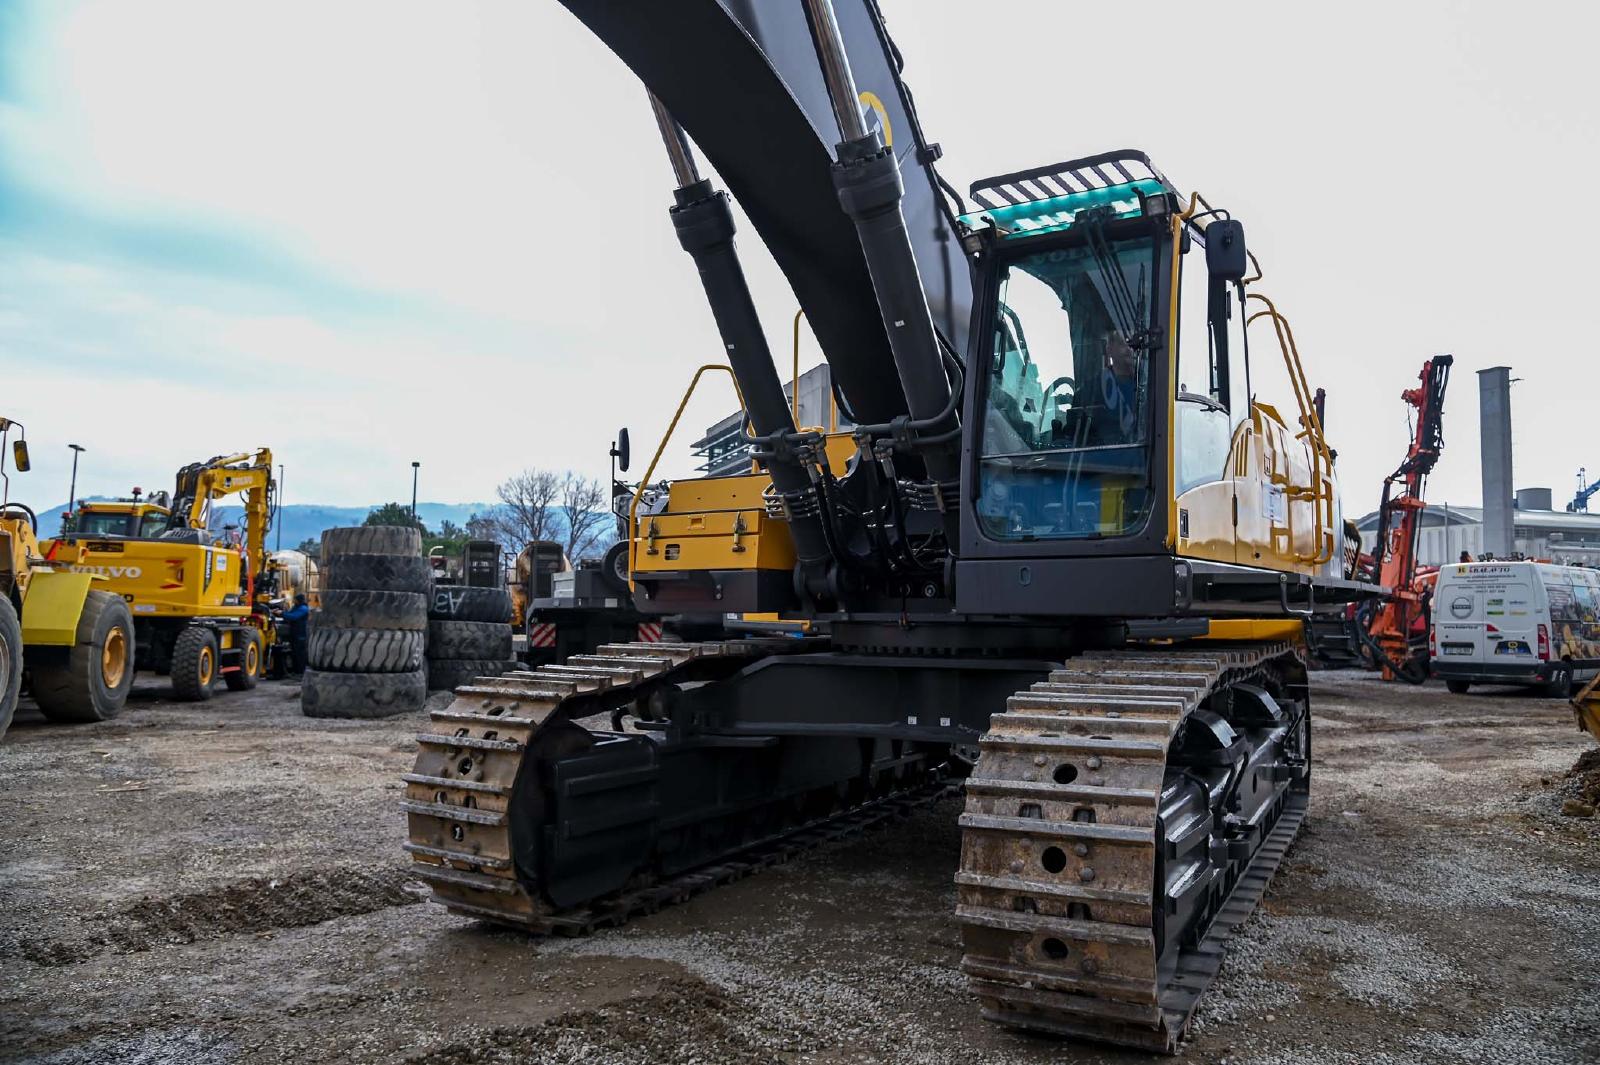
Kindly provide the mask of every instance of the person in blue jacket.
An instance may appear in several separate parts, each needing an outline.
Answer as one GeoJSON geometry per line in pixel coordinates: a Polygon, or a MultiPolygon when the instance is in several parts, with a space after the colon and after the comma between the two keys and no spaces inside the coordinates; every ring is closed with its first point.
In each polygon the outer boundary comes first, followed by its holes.
{"type": "Polygon", "coordinates": [[[284,621],[288,623],[291,657],[291,672],[296,675],[303,674],[306,667],[310,609],[304,594],[297,594],[294,598],[293,606],[283,614],[284,621]]]}

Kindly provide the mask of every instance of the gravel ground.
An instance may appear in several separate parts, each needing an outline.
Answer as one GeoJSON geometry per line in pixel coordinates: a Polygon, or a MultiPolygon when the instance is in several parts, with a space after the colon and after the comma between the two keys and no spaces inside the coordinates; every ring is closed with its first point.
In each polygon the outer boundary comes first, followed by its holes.
{"type": "MultiPolygon", "coordinates": [[[[960,950],[953,920],[958,803],[944,802],[891,829],[819,852],[615,930],[580,939],[534,940],[446,914],[407,873],[396,801],[421,714],[374,722],[311,721],[298,714],[297,687],[283,682],[197,704],[172,704],[152,678],[115,723],[57,728],[24,709],[0,749],[0,1059],[44,1065],[411,1061],[423,1065],[865,1062],[899,1063],[1132,1062],[1148,1058],[1009,1033],[982,1022],[956,971],[960,950]]],[[[1561,703],[1505,689],[1452,697],[1439,688],[1386,685],[1363,673],[1315,673],[1316,769],[1311,817],[1264,904],[1239,937],[1182,1053],[1196,1063],[1594,1062],[1600,1055],[1600,1019],[1588,1004],[1600,934],[1600,822],[1561,815],[1563,801],[1595,791],[1600,764],[1591,755],[1588,777],[1566,775],[1591,744],[1561,703]]]]}

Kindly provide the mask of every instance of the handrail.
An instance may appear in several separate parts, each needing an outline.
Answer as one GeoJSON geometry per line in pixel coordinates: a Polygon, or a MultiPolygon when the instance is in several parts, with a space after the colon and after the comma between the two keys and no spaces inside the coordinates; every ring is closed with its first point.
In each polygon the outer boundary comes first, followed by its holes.
{"type": "Polygon", "coordinates": [[[629,542],[629,588],[631,593],[635,587],[633,574],[636,567],[638,538],[637,519],[637,509],[644,490],[649,485],[655,469],[691,398],[703,375],[712,370],[727,372],[732,379],[742,412],[746,409],[737,378],[730,366],[723,364],[705,364],[697,369],[664,434],[644,475],[634,493],[630,504],[628,522],[629,542]]]}
{"type": "Polygon", "coordinates": [[[800,352],[800,324],[804,314],[803,308],[798,308],[793,319],[793,354],[791,395],[793,422],[798,430],[800,424],[799,386],[800,372],[799,368],[800,352]]]}
{"type": "MultiPolygon", "coordinates": [[[[1268,309],[1246,316],[1245,327],[1258,318],[1267,317],[1272,321],[1301,416],[1304,432],[1296,435],[1307,439],[1312,457],[1312,474],[1313,530],[1316,547],[1312,555],[1294,554],[1295,560],[1313,565],[1321,565],[1332,559],[1335,539],[1333,532],[1333,496],[1331,480],[1332,460],[1315,407],[1312,392],[1306,379],[1290,325],[1269,297],[1248,291],[1245,298],[1261,301],[1268,309]]],[[[1259,264],[1254,264],[1260,277],[1259,264]]]]}

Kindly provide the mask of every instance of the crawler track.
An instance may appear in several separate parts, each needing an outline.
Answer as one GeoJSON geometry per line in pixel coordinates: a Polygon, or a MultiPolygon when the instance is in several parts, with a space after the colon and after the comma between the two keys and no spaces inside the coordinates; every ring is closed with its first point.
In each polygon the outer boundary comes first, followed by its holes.
{"type": "Polygon", "coordinates": [[[1229,843],[1213,839],[1211,817],[1161,824],[1169,798],[1168,753],[1181,724],[1212,694],[1231,684],[1260,679],[1294,653],[1282,644],[1185,651],[1099,653],[1080,658],[1009,700],[1006,712],[993,718],[967,791],[957,917],[963,927],[964,969],[988,1019],[1011,1026],[1171,1053],[1219,967],[1225,941],[1252,911],[1301,823],[1306,803],[1306,771],[1284,772],[1244,855],[1199,870],[1169,871],[1163,859],[1201,847],[1227,856],[1229,843]],[[1173,896],[1190,897],[1206,891],[1204,930],[1163,951],[1162,927],[1173,896]]]}
{"type": "Polygon", "coordinates": [[[592,713],[603,700],[608,706],[645,697],[655,686],[680,680],[711,659],[736,660],[759,654],[760,641],[727,643],[607,645],[560,665],[493,678],[459,689],[449,707],[433,713],[430,730],[418,736],[419,752],[412,772],[404,775],[410,841],[404,845],[414,858],[413,871],[451,911],[538,933],[580,934],[625,921],[784,861],[793,855],[904,816],[919,807],[954,794],[949,784],[925,782],[794,824],[678,875],[637,880],[624,890],[568,907],[555,907],[517,875],[511,799],[520,781],[528,781],[524,762],[544,731],[572,717],[592,713]]]}

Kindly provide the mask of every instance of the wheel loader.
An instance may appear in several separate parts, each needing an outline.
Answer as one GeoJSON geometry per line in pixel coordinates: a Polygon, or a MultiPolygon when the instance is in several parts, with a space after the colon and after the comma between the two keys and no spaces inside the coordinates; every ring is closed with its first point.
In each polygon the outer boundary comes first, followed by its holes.
{"type": "MultiPolygon", "coordinates": [[[[668,218],[702,283],[727,361],[739,388],[759,473],[671,482],[664,509],[629,519],[630,579],[641,611],[763,614],[808,622],[807,634],[670,644],[610,644],[557,665],[469,684],[425,728],[404,797],[413,870],[451,911],[534,932],[586,931],[642,914],[959,787],[965,793],[955,880],[965,976],[984,1018],[1022,1030],[1173,1053],[1234,932],[1254,908],[1306,815],[1313,763],[1304,624],[1376,591],[1350,574],[1335,469],[1290,325],[1268,295],[1239,217],[1168,179],[1143,152],[1124,148],[995,175],[959,194],[941,175],[875,0],[562,0],[646,84],[676,183],[668,218]],[[796,426],[737,255],[730,192],[786,276],[821,344],[850,433],[839,437],[796,426]],[[1286,408],[1257,387],[1272,362],[1289,382],[1286,408]],[[700,174],[702,152],[729,191],[700,174]]],[[[1050,136],[1071,139],[1070,110],[1051,109],[1050,136]]]]}
{"type": "Polygon", "coordinates": [[[267,551],[274,486],[271,451],[265,448],[192,463],[179,470],[162,527],[153,528],[148,512],[141,515],[137,529],[130,532],[127,517],[119,527],[115,505],[88,504],[79,528],[45,544],[79,554],[69,569],[97,575],[129,604],[134,617],[137,668],[170,675],[174,695],[187,702],[210,699],[219,677],[230,691],[253,689],[283,653],[271,611],[282,597],[286,566],[267,551]],[[245,497],[245,525],[242,538],[210,530],[212,503],[237,493],[245,497]]]}
{"type": "Polygon", "coordinates": [[[80,556],[69,549],[43,549],[37,537],[37,515],[29,506],[11,500],[7,454],[20,474],[31,468],[23,425],[0,416],[0,585],[0,737],[10,726],[26,679],[26,689],[49,720],[63,722],[93,722],[115,717],[125,704],[134,678],[132,615],[121,597],[104,589],[104,577],[74,569],[80,556]]]}

